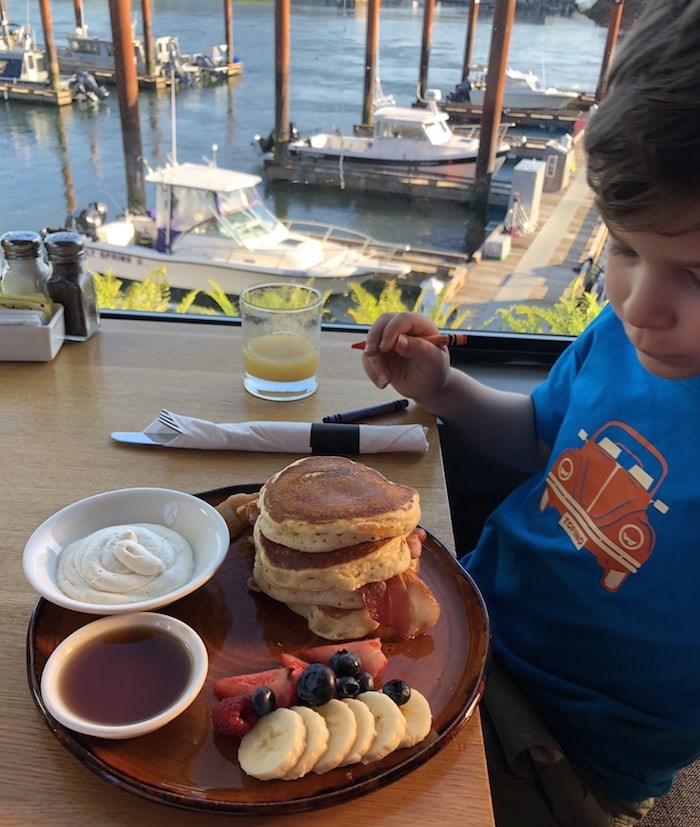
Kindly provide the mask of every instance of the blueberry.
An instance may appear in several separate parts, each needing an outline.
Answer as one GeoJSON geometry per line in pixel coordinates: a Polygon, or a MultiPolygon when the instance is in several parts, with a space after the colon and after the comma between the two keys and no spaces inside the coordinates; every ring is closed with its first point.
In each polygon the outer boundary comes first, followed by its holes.
{"type": "Polygon", "coordinates": [[[361,672],[357,677],[361,692],[371,691],[375,689],[375,684],[374,679],[371,674],[366,672],[361,672]]]}
{"type": "Polygon", "coordinates": [[[382,692],[391,698],[396,704],[400,706],[406,703],[409,699],[411,695],[411,688],[404,680],[395,679],[387,682],[382,688],[382,692]]]}
{"type": "Polygon", "coordinates": [[[336,696],[341,699],[346,698],[355,698],[361,691],[359,682],[357,678],[352,676],[343,676],[336,679],[336,696]]]}
{"type": "Polygon", "coordinates": [[[326,703],[335,696],[335,687],[336,679],[335,674],[330,667],[322,664],[311,664],[300,675],[297,685],[297,694],[301,703],[310,706],[320,706],[326,703]]]}
{"type": "Polygon", "coordinates": [[[355,677],[359,675],[362,670],[361,665],[360,658],[355,654],[343,649],[331,656],[329,665],[338,677],[348,676],[355,677]]]}
{"type": "Polygon", "coordinates": [[[268,686],[261,686],[254,691],[251,698],[251,705],[255,714],[261,717],[268,714],[274,710],[276,706],[276,698],[274,692],[268,686]]]}

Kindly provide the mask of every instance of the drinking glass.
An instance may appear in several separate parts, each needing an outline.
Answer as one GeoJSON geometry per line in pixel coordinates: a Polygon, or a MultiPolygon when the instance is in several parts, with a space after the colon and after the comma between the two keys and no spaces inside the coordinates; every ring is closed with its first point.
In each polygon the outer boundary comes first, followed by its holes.
{"type": "Polygon", "coordinates": [[[312,394],[317,390],[323,296],[319,291],[311,286],[289,283],[266,283],[246,288],[239,296],[243,342],[244,388],[258,398],[281,401],[299,400],[312,394]]]}

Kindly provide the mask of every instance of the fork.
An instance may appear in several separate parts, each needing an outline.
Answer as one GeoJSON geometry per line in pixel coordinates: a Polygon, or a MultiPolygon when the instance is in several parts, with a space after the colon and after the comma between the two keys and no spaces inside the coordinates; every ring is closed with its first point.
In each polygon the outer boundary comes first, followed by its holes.
{"type": "Polygon", "coordinates": [[[174,419],[172,413],[162,408],[158,416],[158,422],[164,425],[168,428],[179,433],[183,433],[181,428],[174,419]]]}

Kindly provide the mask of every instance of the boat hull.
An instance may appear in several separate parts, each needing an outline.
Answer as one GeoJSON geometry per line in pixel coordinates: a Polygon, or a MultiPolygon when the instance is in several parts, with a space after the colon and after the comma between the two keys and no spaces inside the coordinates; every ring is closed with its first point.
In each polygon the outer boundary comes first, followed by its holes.
{"type": "Polygon", "coordinates": [[[350,283],[359,283],[375,276],[375,272],[347,266],[321,274],[317,271],[292,271],[269,267],[190,257],[161,253],[154,249],[138,245],[122,246],[86,239],[86,257],[89,268],[100,273],[110,271],[117,277],[137,281],[143,281],[156,270],[163,268],[168,282],[171,288],[187,290],[211,290],[216,285],[229,295],[239,295],[241,291],[248,287],[270,279],[293,283],[305,283],[311,280],[321,289],[333,293],[346,293],[350,283]]]}
{"type": "MultiPolygon", "coordinates": [[[[530,91],[509,90],[505,88],[502,106],[506,109],[551,110],[561,109],[572,104],[578,98],[576,94],[564,92],[539,93],[530,91]]],[[[484,107],[485,89],[472,89],[469,94],[471,103],[475,106],[484,107]]]]}
{"type": "MultiPolygon", "coordinates": [[[[336,152],[327,152],[311,147],[299,147],[289,146],[288,155],[291,161],[324,169],[337,174],[342,178],[344,172],[364,172],[388,176],[395,175],[418,175],[453,182],[468,182],[474,179],[476,168],[476,155],[461,158],[432,160],[380,159],[367,155],[336,152]]],[[[509,150],[504,148],[497,153],[494,172],[498,171],[504,163],[509,150]]]]}

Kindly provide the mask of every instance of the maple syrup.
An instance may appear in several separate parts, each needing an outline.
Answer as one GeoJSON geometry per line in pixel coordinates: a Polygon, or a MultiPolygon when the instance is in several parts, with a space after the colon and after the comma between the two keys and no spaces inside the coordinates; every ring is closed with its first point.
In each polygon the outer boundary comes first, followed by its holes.
{"type": "Polygon", "coordinates": [[[156,716],[178,699],[187,685],[192,673],[192,660],[187,650],[174,636],[160,630],[144,627],[112,632],[89,642],[77,650],[63,669],[59,681],[59,691],[65,704],[74,714],[98,724],[125,725],[156,716]]]}

